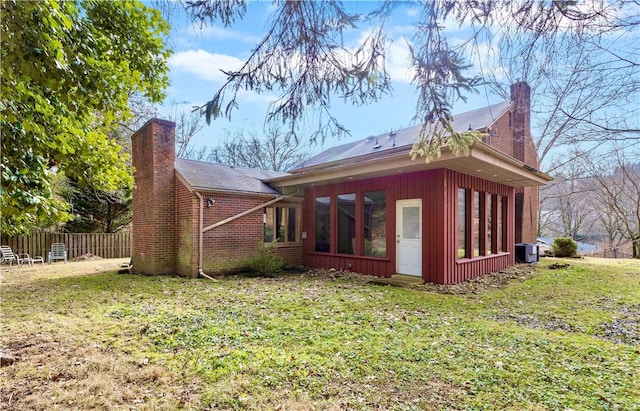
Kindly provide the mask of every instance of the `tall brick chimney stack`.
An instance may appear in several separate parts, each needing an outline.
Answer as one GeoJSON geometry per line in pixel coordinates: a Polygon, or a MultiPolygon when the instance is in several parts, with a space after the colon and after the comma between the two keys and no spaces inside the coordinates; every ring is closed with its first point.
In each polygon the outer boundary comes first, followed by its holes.
{"type": "MultiPolygon", "coordinates": [[[[511,100],[514,104],[511,114],[513,157],[532,167],[537,169],[539,165],[538,158],[531,134],[530,123],[531,88],[524,80],[510,85],[511,100]]],[[[515,199],[515,239],[516,243],[524,242],[535,243],[537,235],[537,216],[539,201],[539,194],[538,187],[516,188],[515,199]]]]}
{"type": "Polygon", "coordinates": [[[132,162],[135,169],[134,177],[135,183],[133,194],[133,238],[132,251],[134,272],[150,275],[171,274],[176,273],[176,212],[175,179],[175,123],[165,120],[151,119],[132,136],[132,162]]]}
{"type": "Polygon", "coordinates": [[[511,102],[515,103],[515,108],[513,112],[512,124],[513,130],[513,157],[526,163],[525,152],[525,139],[530,135],[530,87],[524,80],[510,85],[511,102]]]}

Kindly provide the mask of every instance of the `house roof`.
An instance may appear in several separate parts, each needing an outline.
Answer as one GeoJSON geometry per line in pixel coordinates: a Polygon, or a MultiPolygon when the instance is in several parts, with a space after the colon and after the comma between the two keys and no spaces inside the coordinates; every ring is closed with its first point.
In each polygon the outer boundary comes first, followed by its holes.
{"type": "MultiPolygon", "coordinates": [[[[374,153],[383,153],[389,150],[410,147],[418,140],[421,125],[415,126],[376,136],[372,136],[353,142],[331,148],[315,156],[304,162],[290,173],[296,173],[311,167],[357,157],[374,153]]],[[[504,102],[463,113],[453,116],[452,124],[455,131],[462,132],[471,130],[483,130],[493,125],[495,121],[511,107],[512,102],[504,102]]]]}
{"type": "MultiPolygon", "coordinates": [[[[284,190],[288,187],[295,187],[362,179],[431,169],[444,168],[514,187],[543,186],[553,178],[480,141],[474,143],[467,156],[456,156],[446,147],[441,147],[441,156],[426,162],[420,158],[412,160],[409,153],[413,145],[418,139],[421,125],[418,125],[391,133],[370,137],[329,149],[305,162],[285,176],[276,177],[266,181],[273,186],[284,190]]],[[[484,131],[490,127],[513,106],[511,102],[505,102],[453,116],[453,128],[457,131],[479,130],[484,131]]]]}
{"type": "MultiPolygon", "coordinates": [[[[552,179],[547,175],[536,170],[484,143],[478,142],[473,145],[468,156],[455,156],[446,147],[442,147],[442,155],[428,163],[421,159],[412,160],[408,154],[412,146],[418,140],[421,124],[390,133],[369,137],[329,149],[308,160],[289,173],[266,171],[176,158],[175,167],[178,175],[192,188],[197,190],[278,195],[287,188],[367,178],[400,173],[440,168],[446,168],[515,187],[537,186],[545,184],[552,179]]],[[[512,102],[504,102],[453,116],[453,126],[456,131],[485,130],[490,127],[512,106],[512,102]]]]}
{"type": "Polygon", "coordinates": [[[175,159],[175,168],[177,172],[190,187],[197,190],[210,191],[221,191],[275,195],[281,194],[278,191],[266,184],[263,180],[284,176],[288,173],[259,170],[211,163],[184,159],[175,159]]]}

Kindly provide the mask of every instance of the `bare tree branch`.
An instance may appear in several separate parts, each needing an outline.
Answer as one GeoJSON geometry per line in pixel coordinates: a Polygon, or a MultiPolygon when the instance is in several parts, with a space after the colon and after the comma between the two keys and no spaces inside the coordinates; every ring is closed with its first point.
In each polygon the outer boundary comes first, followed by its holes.
{"type": "MultiPolygon", "coordinates": [[[[536,102],[549,125],[538,143],[543,161],[554,147],[585,141],[634,138],[620,135],[637,133],[638,127],[632,120],[638,113],[637,105],[626,118],[624,112],[638,96],[639,45],[624,39],[640,27],[640,3],[623,0],[613,3],[529,0],[514,2],[506,0],[432,0],[416,2],[423,10],[410,46],[414,83],[419,91],[415,119],[426,125],[414,153],[429,158],[439,155],[441,144],[449,144],[461,152],[476,140],[476,136],[453,133],[449,124],[453,102],[478,89],[484,78],[503,83],[497,73],[504,73],[510,84],[517,80],[526,80],[540,99],[536,102]],[[470,35],[454,42],[444,26],[450,22],[472,29],[470,35]],[[467,58],[473,58],[480,75],[464,74],[473,69],[467,58]],[[490,50],[496,56],[487,56],[480,50],[490,50]]],[[[397,4],[388,0],[378,9],[364,16],[348,12],[347,7],[337,1],[313,2],[276,1],[276,8],[265,35],[239,70],[226,72],[227,81],[206,105],[207,121],[223,116],[229,117],[239,104],[239,90],[252,90],[258,93],[280,93],[270,106],[265,122],[287,125],[294,135],[304,118],[312,113],[319,124],[310,139],[348,133],[331,111],[331,100],[337,98],[359,105],[367,104],[392,91],[385,65],[386,46],[384,25],[387,15],[397,4]],[[360,27],[364,24],[374,24],[370,36],[355,51],[345,46],[341,38],[345,30],[360,27]]],[[[218,19],[229,25],[247,9],[244,1],[199,0],[185,3],[192,16],[202,22],[218,19]]],[[[502,84],[491,84],[493,90],[508,89],[502,84]]]]}
{"type": "Polygon", "coordinates": [[[262,138],[252,132],[244,132],[240,130],[233,133],[227,131],[227,137],[222,144],[215,148],[210,150],[207,159],[213,162],[235,166],[253,168],[272,171],[286,171],[293,168],[309,158],[313,153],[306,149],[306,145],[289,134],[277,129],[269,129],[262,138]]]}

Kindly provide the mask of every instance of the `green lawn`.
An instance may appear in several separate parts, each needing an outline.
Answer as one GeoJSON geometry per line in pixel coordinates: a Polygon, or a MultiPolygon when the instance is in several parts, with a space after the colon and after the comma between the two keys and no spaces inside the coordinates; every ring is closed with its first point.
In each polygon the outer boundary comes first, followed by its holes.
{"type": "Polygon", "coordinates": [[[536,275],[498,288],[488,287],[473,294],[453,295],[420,290],[367,284],[368,277],[331,273],[293,274],[274,279],[229,277],[214,281],[104,273],[46,276],[35,273],[17,276],[17,270],[3,272],[0,350],[18,358],[13,364],[2,368],[0,379],[1,401],[14,409],[307,409],[395,409],[632,410],[640,408],[640,262],[596,259],[572,260],[544,259],[536,275]],[[569,262],[570,268],[548,269],[550,263],[569,262]]]}

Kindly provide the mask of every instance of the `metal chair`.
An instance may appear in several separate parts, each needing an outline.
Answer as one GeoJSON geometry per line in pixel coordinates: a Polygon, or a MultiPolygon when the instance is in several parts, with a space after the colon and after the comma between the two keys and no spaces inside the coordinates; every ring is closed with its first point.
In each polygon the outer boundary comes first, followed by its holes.
{"type": "Polygon", "coordinates": [[[41,256],[30,257],[28,254],[24,254],[23,263],[26,262],[31,266],[34,266],[34,263],[41,262],[44,267],[44,258],[41,256]]]}
{"type": "Polygon", "coordinates": [[[44,261],[43,257],[39,256],[31,258],[28,254],[24,253],[20,254],[17,254],[12,251],[11,247],[7,246],[0,246],[1,260],[3,262],[9,262],[10,268],[15,261],[17,264],[20,268],[24,262],[28,263],[32,267],[34,262],[41,262],[44,266],[44,261]]]}
{"type": "Polygon", "coordinates": [[[65,243],[55,243],[51,245],[51,249],[48,255],[48,263],[50,264],[56,260],[64,260],[65,264],[67,261],[67,252],[65,248],[65,243]]]}

